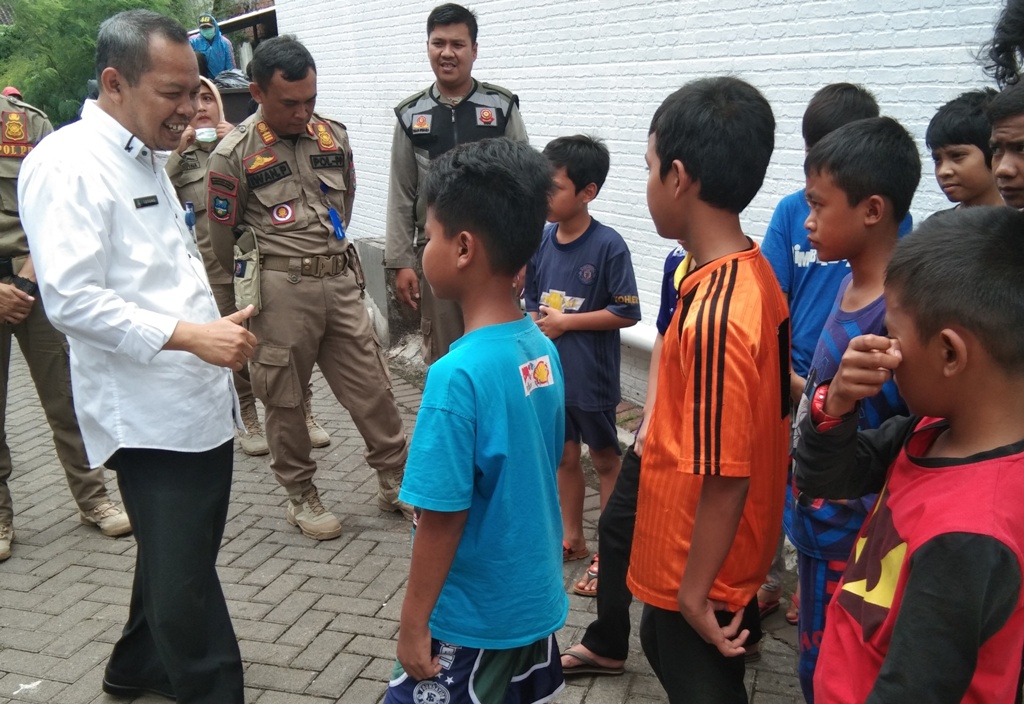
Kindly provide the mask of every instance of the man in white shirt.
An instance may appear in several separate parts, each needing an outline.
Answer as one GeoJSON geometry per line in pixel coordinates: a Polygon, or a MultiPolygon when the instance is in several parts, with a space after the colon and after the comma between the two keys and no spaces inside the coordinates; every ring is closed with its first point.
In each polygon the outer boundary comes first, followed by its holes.
{"type": "Polygon", "coordinates": [[[251,355],[256,338],[241,326],[252,308],[220,318],[195,242],[163,166],[167,155],[154,150],[173,150],[193,115],[199,86],[197,62],[182,26],[146,9],[117,14],[102,24],[97,41],[97,68],[101,89],[98,100],[85,104],[81,120],[54,133],[25,159],[19,186],[20,208],[36,266],[40,290],[53,324],[70,338],[75,403],[90,464],[114,468],[139,547],[128,621],[107,665],[102,688],[112,694],[132,697],[151,692],[174,698],[181,704],[243,704],[242,663],[215,566],[229,501],[236,399],[229,369],[239,369],[251,355]]]}

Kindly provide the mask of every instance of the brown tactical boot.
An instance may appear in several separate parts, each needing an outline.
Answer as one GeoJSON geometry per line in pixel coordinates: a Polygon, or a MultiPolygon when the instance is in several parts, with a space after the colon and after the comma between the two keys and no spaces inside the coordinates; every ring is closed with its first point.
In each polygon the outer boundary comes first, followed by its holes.
{"type": "Polygon", "coordinates": [[[236,431],[242,451],[249,456],[261,456],[269,453],[269,449],[264,432],[263,426],[261,425],[255,405],[249,405],[241,408],[241,417],[245,428],[244,432],[240,430],[236,431]]]}
{"type": "Polygon", "coordinates": [[[402,480],[404,476],[404,470],[377,470],[378,484],[377,502],[380,510],[386,512],[401,512],[407,520],[413,521],[413,507],[398,499],[402,480]]]}
{"type": "Polygon", "coordinates": [[[286,513],[286,520],[292,525],[298,527],[305,536],[318,540],[327,540],[339,537],[342,531],[341,525],[337,518],[322,505],[316,486],[311,485],[297,499],[290,497],[286,513]]]}
{"type": "Polygon", "coordinates": [[[330,436],[317,422],[312,413],[311,401],[311,397],[307,396],[304,401],[305,415],[305,422],[311,443],[313,448],[320,448],[329,446],[331,442],[330,436]]]}

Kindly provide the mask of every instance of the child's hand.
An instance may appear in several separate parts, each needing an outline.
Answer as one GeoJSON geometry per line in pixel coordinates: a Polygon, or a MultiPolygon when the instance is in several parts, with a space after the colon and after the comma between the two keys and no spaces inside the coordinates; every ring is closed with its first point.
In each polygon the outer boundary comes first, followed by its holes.
{"type": "Polygon", "coordinates": [[[893,370],[897,368],[902,359],[898,344],[895,340],[884,336],[874,335],[861,335],[851,340],[843,356],[835,377],[830,384],[823,410],[826,414],[838,417],[853,411],[858,401],[875,395],[880,392],[883,385],[891,378],[893,370]]]}
{"type": "Polygon", "coordinates": [[[567,331],[566,322],[566,314],[559,310],[543,305],[539,305],[540,316],[536,322],[541,331],[551,340],[555,340],[567,331]]]}
{"type": "Polygon", "coordinates": [[[707,642],[715,646],[724,657],[734,657],[742,655],[747,651],[743,646],[749,635],[749,629],[739,630],[743,615],[743,608],[736,612],[728,625],[720,626],[714,611],[727,609],[726,603],[711,601],[705,597],[700,603],[688,604],[680,590],[678,601],[680,612],[689,625],[707,642]]]}
{"type": "Polygon", "coordinates": [[[403,623],[400,628],[396,654],[397,658],[405,671],[409,676],[418,681],[432,679],[442,672],[438,656],[431,657],[431,634],[429,628],[419,629],[413,628],[403,623]]]}

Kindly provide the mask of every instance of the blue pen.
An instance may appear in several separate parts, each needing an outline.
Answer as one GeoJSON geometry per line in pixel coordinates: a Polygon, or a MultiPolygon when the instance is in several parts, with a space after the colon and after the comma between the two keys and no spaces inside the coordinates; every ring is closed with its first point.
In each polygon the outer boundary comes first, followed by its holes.
{"type": "Polygon", "coordinates": [[[189,201],[185,201],[185,222],[194,240],[195,238],[195,232],[194,228],[196,223],[196,215],[193,202],[189,201]]]}
{"type": "MultiPolygon", "coordinates": [[[[329,207],[329,215],[333,225],[336,238],[340,240],[345,238],[345,231],[338,211],[333,207],[329,207]]],[[[328,186],[321,181],[320,188],[323,194],[326,195],[328,191],[328,186]]]]}

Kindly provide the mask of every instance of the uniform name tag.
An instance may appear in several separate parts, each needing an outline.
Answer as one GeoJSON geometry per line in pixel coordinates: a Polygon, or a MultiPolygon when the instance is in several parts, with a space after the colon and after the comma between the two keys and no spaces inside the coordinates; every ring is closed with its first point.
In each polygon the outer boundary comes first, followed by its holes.
{"type": "Polygon", "coordinates": [[[432,116],[428,114],[418,114],[414,119],[412,125],[412,131],[414,134],[423,133],[430,133],[432,116]]]}
{"type": "Polygon", "coordinates": [[[310,161],[313,169],[338,168],[343,168],[345,164],[344,156],[340,152],[328,155],[322,154],[318,154],[310,155],[310,161]]]}
{"type": "Polygon", "coordinates": [[[248,186],[252,189],[259,188],[284,179],[292,174],[290,167],[287,162],[282,162],[246,176],[248,186]]]}
{"type": "Polygon", "coordinates": [[[195,170],[200,168],[199,160],[197,155],[193,153],[187,153],[182,156],[182,163],[181,168],[186,171],[195,170]]]}
{"type": "Polygon", "coordinates": [[[137,209],[158,205],[158,199],[156,195],[151,195],[134,199],[134,204],[137,209]]]}

